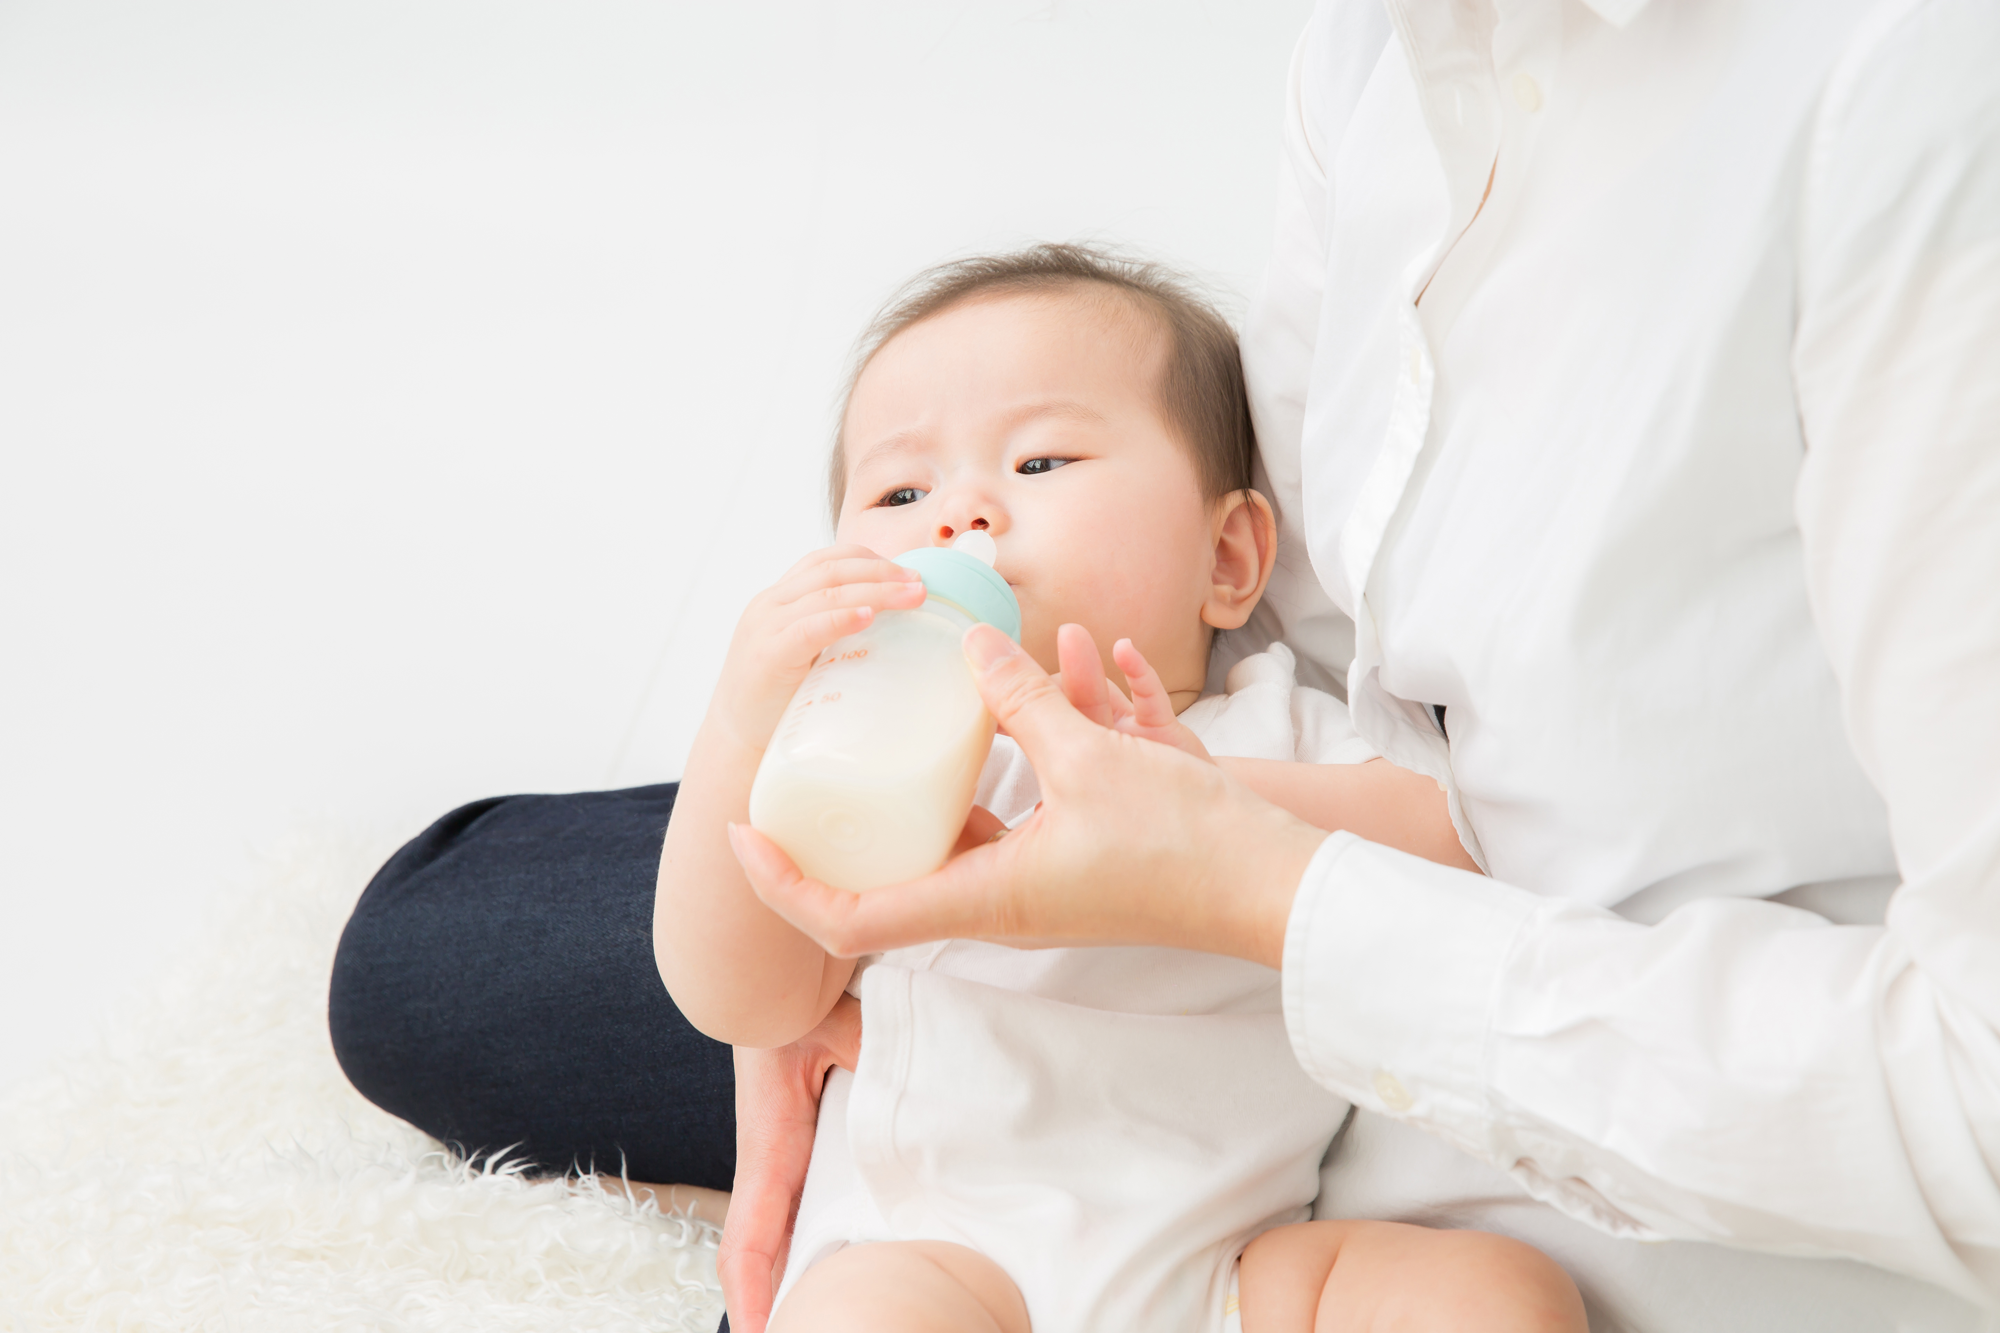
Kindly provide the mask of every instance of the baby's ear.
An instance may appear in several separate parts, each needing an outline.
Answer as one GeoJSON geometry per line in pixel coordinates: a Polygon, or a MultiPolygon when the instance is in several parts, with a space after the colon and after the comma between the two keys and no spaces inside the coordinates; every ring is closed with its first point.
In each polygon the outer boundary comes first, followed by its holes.
{"type": "Polygon", "coordinates": [[[1211,524],[1214,558],[1211,589],[1201,613],[1203,622],[1216,629],[1236,629],[1245,623],[1261,597],[1274,566],[1277,540],[1275,517],[1269,501],[1257,491],[1247,488],[1222,496],[1212,507],[1211,524]]]}

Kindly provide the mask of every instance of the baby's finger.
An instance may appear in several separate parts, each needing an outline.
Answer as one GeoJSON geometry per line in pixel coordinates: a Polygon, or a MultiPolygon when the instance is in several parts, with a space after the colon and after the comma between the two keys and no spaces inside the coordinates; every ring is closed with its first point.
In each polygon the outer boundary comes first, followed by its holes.
{"type": "Polygon", "coordinates": [[[892,573],[882,580],[841,582],[805,591],[781,604],[781,614],[801,614],[845,606],[872,605],[880,609],[890,606],[909,607],[920,605],[926,594],[925,586],[920,580],[903,578],[892,573]]]}
{"type": "Polygon", "coordinates": [[[858,543],[843,543],[813,551],[802,557],[789,568],[784,577],[788,578],[801,571],[821,564],[844,559],[884,559],[879,553],[858,543]]]}
{"type": "Polygon", "coordinates": [[[1176,720],[1171,697],[1155,671],[1129,639],[1120,639],[1113,647],[1113,659],[1125,676],[1131,691],[1132,720],[1140,728],[1159,728],[1172,726],[1176,720]]]}
{"type": "Polygon", "coordinates": [[[878,610],[896,609],[911,610],[921,607],[927,594],[921,581],[907,581],[893,577],[887,581],[838,583],[810,590],[794,596],[774,598],[762,613],[768,623],[781,623],[833,610],[866,606],[878,610]]]}
{"type": "Polygon", "coordinates": [[[921,583],[920,577],[914,572],[888,560],[872,556],[852,556],[824,561],[789,573],[770,589],[771,597],[781,603],[789,603],[831,587],[859,583],[921,583]]]}
{"type": "Polygon", "coordinates": [[[786,625],[775,638],[779,659],[808,664],[823,650],[834,643],[866,628],[872,623],[876,609],[866,603],[807,615],[786,625]]]}

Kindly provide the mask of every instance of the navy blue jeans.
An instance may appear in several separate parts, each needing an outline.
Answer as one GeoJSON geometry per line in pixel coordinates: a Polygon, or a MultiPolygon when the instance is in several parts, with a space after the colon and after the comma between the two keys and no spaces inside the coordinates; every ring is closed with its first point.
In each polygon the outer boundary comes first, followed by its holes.
{"type": "Polygon", "coordinates": [[[735,1166],[731,1050],[691,1028],[658,979],[652,946],[654,884],[677,783],[609,792],[495,798],[467,805],[442,818],[388,861],[365,890],[341,939],[330,983],[329,1020],[335,1053],[352,1084],[375,1104],[475,1158],[506,1150],[550,1173],[592,1168],[644,1181],[729,1189],[735,1166]]]}

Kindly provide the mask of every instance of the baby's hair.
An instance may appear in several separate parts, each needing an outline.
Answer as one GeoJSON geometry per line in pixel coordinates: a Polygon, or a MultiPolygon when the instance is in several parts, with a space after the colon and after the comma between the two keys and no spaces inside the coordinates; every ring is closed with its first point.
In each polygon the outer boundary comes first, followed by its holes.
{"type": "Polygon", "coordinates": [[[1168,353],[1159,388],[1162,417],[1190,451],[1205,498],[1214,499],[1250,487],[1254,439],[1236,334],[1227,320],[1180,276],[1160,265],[1077,244],[1043,243],[1016,252],[951,261],[924,271],[902,287],[878,312],[858,342],[841,399],[828,475],[830,511],[837,526],[847,480],[843,433],[848,401],[863,371],[886,343],[913,325],[977,297],[1049,293],[1090,286],[1102,287],[1155,314],[1169,339],[1168,353]]]}

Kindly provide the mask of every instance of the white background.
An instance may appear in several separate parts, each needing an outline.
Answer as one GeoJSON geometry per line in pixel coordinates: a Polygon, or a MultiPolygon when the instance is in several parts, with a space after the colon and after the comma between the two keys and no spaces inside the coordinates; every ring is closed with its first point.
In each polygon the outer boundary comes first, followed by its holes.
{"type": "Polygon", "coordinates": [[[376,840],[407,836],[453,805],[491,793],[630,785],[675,778],[741,602],[826,535],[820,481],[834,395],[850,341],[893,285],[938,258],[1046,238],[1115,241],[1195,270],[1240,314],[1267,255],[1285,69],[1309,0],[698,4],[601,0],[0,0],[0,1093],[76,1042],[195,935],[210,890],[253,874],[252,852],[303,821],[376,840]]]}

